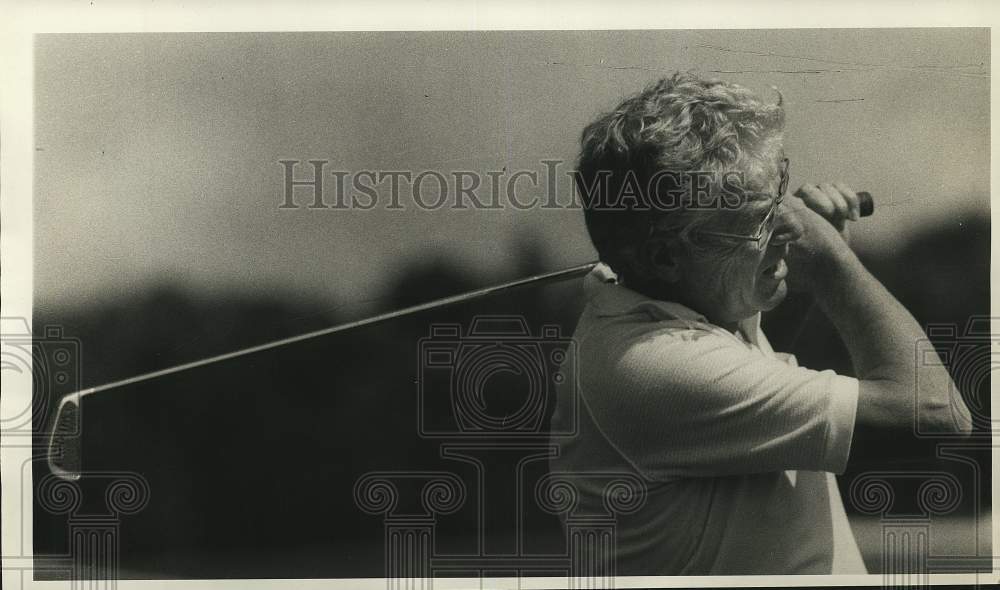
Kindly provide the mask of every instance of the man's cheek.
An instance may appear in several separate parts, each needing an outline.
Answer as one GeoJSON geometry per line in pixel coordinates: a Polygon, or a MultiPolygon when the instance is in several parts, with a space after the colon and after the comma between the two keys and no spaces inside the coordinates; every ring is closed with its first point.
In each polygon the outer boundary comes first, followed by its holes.
{"type": "Polygon", "coordinates": [[[747,262],[734,259],[729,259],[719,266],[718,273],[719,279],[717,286],[732,304],[746,304],[754,298],[755,287],[753,274],[748,272],[747,262]]]}
{"type": "Polygon", "coordinates": [[[756,270],[757,266],[754,261],[746,261],[737,267],[736,271],[739,277],[739,289],[743,297],[743,303],[748,304],[749,307],[753,307],[761,287],[756,270]]]}

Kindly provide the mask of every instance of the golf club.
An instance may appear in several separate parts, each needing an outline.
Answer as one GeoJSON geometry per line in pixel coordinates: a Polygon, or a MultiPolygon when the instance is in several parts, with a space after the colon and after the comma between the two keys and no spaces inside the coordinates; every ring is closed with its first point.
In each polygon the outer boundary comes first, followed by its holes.
{"type": "MultiPolygon", "coordinates": [[[[53,474],[68,480],[80,479],[82,465],[79,440],[82,423],[81,405],[84,398],[100,393],[235,358],[280,347],[298,342],[379,323],[424,311],[453,305],[529,285],[537,285],[582,277],[591,271],[599,262],[595,261],[559,270],[536,275],[435,300],[279,340],[179,365],[67,394],[59,402],[50,435],[47,457],[49,468],[53,474]]],[[[859,192],[861,216],[870,216],[874,210],[873,200],[869,192],[859,192]]]]}

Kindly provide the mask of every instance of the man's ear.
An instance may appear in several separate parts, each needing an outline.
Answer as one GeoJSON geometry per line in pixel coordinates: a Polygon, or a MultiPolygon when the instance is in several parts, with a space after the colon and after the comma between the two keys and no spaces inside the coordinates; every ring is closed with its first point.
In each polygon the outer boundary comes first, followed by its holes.
{"type": "Polygon", "coordinates": [[[681,278],[681,271],[679,260],[682,253],[680,241],[677,237],[663,234],[651,237],[640,249],[639,256],[645,276],[667,283],[677,283],[681,278]]]}

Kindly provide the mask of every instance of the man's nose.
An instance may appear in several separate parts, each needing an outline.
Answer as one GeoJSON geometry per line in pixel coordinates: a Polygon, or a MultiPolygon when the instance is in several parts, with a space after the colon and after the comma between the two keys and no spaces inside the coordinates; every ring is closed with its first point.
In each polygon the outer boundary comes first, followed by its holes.
{"type": "Polygon", "coordinates": [[[776,225],[771,240],[771,245],[781,245],[794,242],[801,238],[804,232],[804,228],[800,221],[791,211],[787,203],[780,205],[776,217],[776,225]]]}

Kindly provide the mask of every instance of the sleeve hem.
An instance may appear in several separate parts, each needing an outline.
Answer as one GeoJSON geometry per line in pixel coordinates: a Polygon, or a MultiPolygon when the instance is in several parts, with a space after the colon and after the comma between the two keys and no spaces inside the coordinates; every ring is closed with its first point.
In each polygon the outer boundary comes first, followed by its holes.
{"type": "Polygon", "coordinates": [[[837,375],[833,375],[831,380],[829,413],[826,437],[826,444],[823,463],[825,470],[837,474],[842,474],[846,469],[853,440],[859,394],[859,382],[856,378],[837,375]]]}

